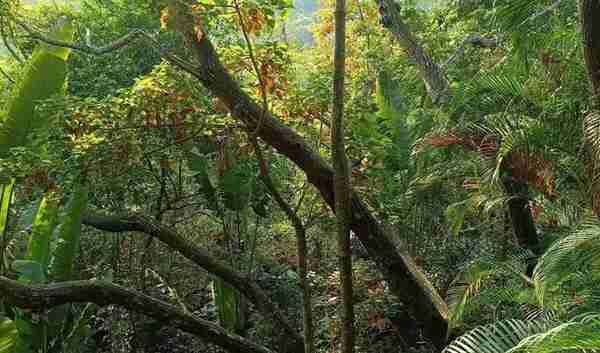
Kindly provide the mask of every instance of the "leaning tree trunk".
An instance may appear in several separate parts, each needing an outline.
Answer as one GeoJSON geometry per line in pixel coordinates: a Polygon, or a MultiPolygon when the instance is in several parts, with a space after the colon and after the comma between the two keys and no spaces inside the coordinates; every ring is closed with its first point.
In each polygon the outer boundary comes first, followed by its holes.
{"type": "Polygon", "coordinates": [[[589,77],[592,85],[594,97],[594,105],[600,106],[600,21],[597,20],[600,13],[600,1],[596,0],[579,0],[579,9],[584,48],[584,57],[589,77]]]}
{"type": "MultiPolygon", "coordinates": [[[[452,94],[448,80],[442,67],[425,51],[400,15],[400,6],[393,0],[377,0],[382,26],[388,29],[415,64],[425,84],[428,93],[432,101],[436,104],[444,105],[449,102],[452,94]]],[[[508,171],[509,176],[504,182],[506,193],[510,200],[508,205],[514,232],[518,245],[531,250],[537,255],[540,249],[533,218],[527,197],[527,184],[515,181],[510,176],[512,171],[508,171]]],[[[470,44],[488,48],[497,46],[498,40],[486,39],[476,35],[470,35],[462,45],[470,44]]],[[[528,267],[528,274],[533,270],[533,262],[528,267]]],[[[455,60],[453,55],[448,62],[455,60]]],[[[600,65],[600,59],[597,58],[597,64],[600,65]]],[[[461,47],[459,52],[465,48],[461,47]]],[[[600,70],[595,71],[600,74],[600,70]]],[[[593,19],[589,20],[593,23],[593,19]]]]}
{"type": "Polygon", "coordinates": [[[345,0],[335,0],[335,36],[333,90],[333,103],[331,136],[332,144],[332,160],[334,167],[334,205],[337,221],[337,239],[342,302],[341,325],[341,353],[350,353],[354,352],[354,316],[352,270],[352,261],[350,244],[351,194],[348,162],[345,151],[344,136],[344,124],[343,120],[344,114],[345,50],[345,6],[345,0]]]}
{"type": "MultiPolygon", "coordinates": [[[[583,38],[584,58],[592,88],[593,95],[591,103],[594,109],[600,109],[600,22],[597,20],[600,13],[600,1],[596,0],[579,0],[579,13],[583,38]]],[[[597,217],[600,217],[600,180],[598,180],[600,175],[600,152],[596,144],[592,143],[587,144],[590,161],[587,169],[591,180],[591,195],[592,209],[597,217]]],[[[584,132],[584,136],[592,135],[592,139],[597,132],[597,113],[591,112],[585,119],[584,132]]]]}
{"type": "MultiPolygon", "coordinates": [[[[304,171],[310,183],[316,187],[330,207],[334,208],[333,171],[318,153],[314,152],[299,134],[276,118],[248,96],[222,65],[211,42],[201,26],[194,22],[185,8],[176,13],[179,30],[184,36],[188,44],[195,54],[199,64],[198,70],[194,75],[209,91],[220,99],[231,112],[232,117],[241,121],[252,131],[257,131],[259,137],[291,160],[304,171]]],[[[383,228],[356,194],[352,192],[351,199],[352,207],[351,228],[361,241],[387,280],[393,294],[405,303],[413,318],[415,325],[422,329],[424,336],[439,348],[444,347],[447,328],[447,306],[423,273],[415,264],[409,255],[398,249],[383,228]]]]}
{"type": "MultiPolygon", "coordinates": [[[[508,203],[508,208],[514,234],[518,244],[521,248],[530,250],[535,256],[540,255],[541,251],[540,244],[534,222],[529,201],[527,184],[509,177],[505,177],[503,183],[506,193],[509,198],[508,203]]],[[[526,272],[528,276],[532,276],[535,265],[535,259],[528,259],[526,272]]]]}

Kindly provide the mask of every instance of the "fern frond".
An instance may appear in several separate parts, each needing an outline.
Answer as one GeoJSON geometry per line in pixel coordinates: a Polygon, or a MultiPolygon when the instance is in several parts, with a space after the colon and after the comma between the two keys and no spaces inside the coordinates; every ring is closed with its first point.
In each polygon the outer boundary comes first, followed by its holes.
{"type": "Polygon", "coordinates": [[[532,335],[544,332],[549,328],[550,324],[536,321],[530,322],[519,320],[505,320],[487,325],[478,327],[461,336],[455,340],[443,350],[443,353],[501,353],[508,352],[520,344],[522,340],[532,335]]]}
{"type": "Polygon", "coordinates": [[[533,278],[536,288],[536,294],[539,301],[543,304],[547,291],[557,287],[562,283],[581,270],[593,264],[598,264],[600,257],[600,224],[594,221],[584,225],[581,229],[570,235],[554,243],[540,258],[534,270],[533,278]]]}
{"type": "Polygon", "coordinates": [[[530,336],[522,340],[515,348],[510,351],[515,352],[542,353],[548,353],[564,351],[574,351],[595,352],[600,351],[600,314],[587,314],[581,317],[573,319],[572,321],[561,324],[544,332],[530,336]]]}

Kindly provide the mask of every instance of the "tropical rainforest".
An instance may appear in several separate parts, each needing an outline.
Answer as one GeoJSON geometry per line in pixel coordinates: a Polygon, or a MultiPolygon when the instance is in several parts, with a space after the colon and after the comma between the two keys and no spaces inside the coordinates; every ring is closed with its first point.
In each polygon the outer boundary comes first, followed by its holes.
{"type": "Polygon", "coordinates": [[[114,352],[361,353],[509,353],[600,352],[600,0],[77,0],[0,0],[0,353],[114,352]]]}

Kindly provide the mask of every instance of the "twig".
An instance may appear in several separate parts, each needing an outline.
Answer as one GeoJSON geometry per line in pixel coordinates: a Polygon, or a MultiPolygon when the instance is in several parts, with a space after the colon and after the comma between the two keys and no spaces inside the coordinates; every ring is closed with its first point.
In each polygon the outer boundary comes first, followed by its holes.
{"type": "Polygon", "coordinates": [[[29,35],[32,38],[51,45],[67,48],[89,54],[98,55],[103,55],[118,50],[122,49],[130,44],[139,38],[143,38],[150,42],[159,52],[163,58],[196,78],[200,78],[199,72],[197,67],[177,57],[162,47],[158,41],[151,35],[140,29],[136,29],[122,36],[116,40],[110,43],[100,47],[87,44],[78,44],[57,40],[44,35],[38,31],[33,29],[23,21],[14,19],[15,23],[25,30],[29,35]]]}
{"type": "Polygon", "coordinates": [[[464,54],[467,46],[470,45],[476,46],[482,48],[494,48],[498,46],[499,42],[499,38],[486,38],[478,34],[472,34],[467,37],[455,51],[447,60],[441,67],[443,69],[453,64],[456,59],[464,54]]]}
{"type": "Polygon", "coordinates": [[[266,114],[268,110],[268,101],[267,94],[265,86],[253,49],[251,41],[248,35],[239,4],[238,0],[234,0],[235,8],[237,14],[239,19],[241,30],[248,48],[248,53],[254,70],[257,76],[258,81],[260,86],[263,109],[261,116],[254,131],[252,135],[257,136],[263,123],[266,114]]]}

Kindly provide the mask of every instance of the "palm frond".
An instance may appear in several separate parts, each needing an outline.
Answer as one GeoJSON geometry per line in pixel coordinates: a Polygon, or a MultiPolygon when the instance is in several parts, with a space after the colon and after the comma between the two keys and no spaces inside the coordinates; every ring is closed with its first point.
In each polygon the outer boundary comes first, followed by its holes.
{"type": "Polygon", "coordinates": [[[562,283],[569,279],[580,270],[584,270],[594,264],[597,264],[600,259],[600,225],[596,220],[585,225],[580,229],[572,234],[554,243],[540,258],[534,271],[533,278],[536,288],[536,293],[539,301],[543,304],[548,291],[558,287],[562,283]]]}
{"type": "Polygon", "coordinates": [[[506,320],[487,325],[478,327],[461,336],[455,340],[443,350],[443,353],[498,353],[509,352],[520,344],[522,340],[532,335],[547,331],[552,324],[534,321],[530,322],[521,320],[506,320]]]}
{"type": "Polygon", "coordinates": [[[448,292],[447,300],[449,308],[449,315],[450,327],[455,327],[462,318],[465,308],[472,297],[478,294],[482,286],[495,272],[493,264],[486,262],[478,262],[464,269],[453,282],[448,292]]]}
{"type": "Polygon", "coordinates": [[[593,313],[585,315],[554,327],[544,332],[532,335],[522,340],[512,351],[517,352],[540,353],[547,353],[563,351],[574,351],[595,352],[600,351],[600,314],[593,313]]]}

